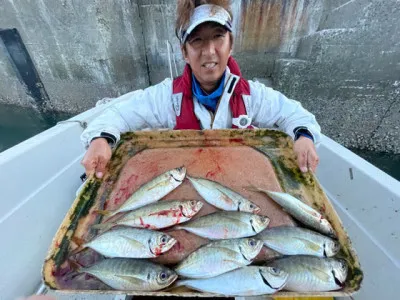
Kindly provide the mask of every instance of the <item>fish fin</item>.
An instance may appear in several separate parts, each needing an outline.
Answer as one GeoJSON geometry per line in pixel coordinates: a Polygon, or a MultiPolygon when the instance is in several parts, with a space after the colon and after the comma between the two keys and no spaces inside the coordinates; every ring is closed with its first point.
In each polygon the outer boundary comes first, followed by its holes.
{"type": "Polygon", "coordinates": [[[133,276],[125,275],[117,275],[116,273],[115,277],[117,277],[122,280],[125,281],[129,282],[131,284],[138,286],[138,287],[142,285],[145,281],[133,276]]]}
{"type": "Polygon", "coordinates": [[[96,224],[90,227],[93,229],[106,231],[110,229],[116,225],[117,224],[111,223],[99,223],[101,224],[96,224]]]}
{"type": "Polygon", "coordinates": [[[136,248],[144,248],[144,245],[141,243],[137,241],[123,235],[120,235],[121,238],[125,240],[131,245],[136,248]]]}
{"type": "Polygon", "coordinates": [[[222,196],[225,196],[223,201],[227,204],[229,205],[233,205],[232,206],[236,204],[232,199],[231,197],[230,197],[220,189],[216,188],[224,195],[222,196]]]}
{"type": "Polygon", "coordinates": [[[317,251],[322,247],[316,243],[313,242],[309,240],[298,237],[295,238],[299,240],[299,241],[303,243],[312,250],[315,251],[317,251]]]}
{"type": "Polygon", "coordinates": [[[231,263],[238,266],[239,267],[243,267],[247,266],[247,264],[243,264],[234,260],[232,260],[224,259],[223,261],[231,263]]]}
{"type": "Polygon", "coordinates": [[[112,211],[104,210],[95,210],[95,213],[99,214],[103,216],[109,216],[113,213],[112,211]]]}
{"type": "Polygon", "coordinates": [[[309,270],[309,272],[313,274],[321,280],[327,282],[331,279],[329,274],[313,266],[307,265],[304,266],[309,270]]]}
{"type": "Polygon", "coordinates": [[[308,204],[303,202],[304,201],[298,200],[300,201],[305,205],[301,207],[305,213],[309,214],[314,217],[317,218],[322,218],[322,215],[316,210],[308,204]]]}

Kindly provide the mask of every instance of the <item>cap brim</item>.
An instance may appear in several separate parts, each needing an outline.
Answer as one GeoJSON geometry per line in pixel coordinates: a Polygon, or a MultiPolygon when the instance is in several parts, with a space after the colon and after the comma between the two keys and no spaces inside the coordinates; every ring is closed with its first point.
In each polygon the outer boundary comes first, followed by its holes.
{"type": "Polygon", "coordinates": [[[226,28],[229,32],[230,31],[232,30],[226,26],[226,22],[225,22],[218,18],[209,17],[209,18],[201,20],[199,20],[196,22],[190,25],[188,29],[186,31],[187,36],[191,34],[196,27],[204,23],[209,22],[214,22],[219,24],[226,28]]]}

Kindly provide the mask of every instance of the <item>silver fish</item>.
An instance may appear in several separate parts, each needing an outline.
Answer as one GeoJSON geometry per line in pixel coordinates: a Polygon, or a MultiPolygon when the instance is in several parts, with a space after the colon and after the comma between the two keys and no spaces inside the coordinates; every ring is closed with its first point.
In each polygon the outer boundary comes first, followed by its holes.
{"type": "Polygon", "coordinates": [[[340,245],[337,241],[313,231],[303,228],[288,226],[281,226],[279,227],[269,228],[261,232],[257,237],[264,242],[264,245],[284,255],[309,255],[321,257],[331,257],[337,254],[340,249],[340,245]]]}
{"type": "Polygon", "coordinates": [[[256,213],[256,214],[260,212],[260,207],[248,200],[238,193],[216,182],[209,180],[201,178],[197,178],[186,176],[190,181],[196,190],[207,202],[216,207],[226,211],[240,211],[252,213],[256,213]]]}
{"type": "Polygon", "coordinates": [[[257,191],[265,193],[271,198],[275,201],[281,206],[291,215],[299,221],[308,226],[318,231],[319,232],[332,237],[336,237],[336,234],[333,228],[327,219],[326,219],[317,211],[311,207],[300,200],[286,193],[276,192],[266,190],[258,188],[255,188],[257,191]]]}
{"type": "Polygon", "coordinates": [[[262,241],[252,238],[245,238],[241,239],[223,240],[210,243],[202,247],[191,254],[178,265],[175,269],[178,275],[191,278],[207,278],[216,276],[247,265],[251,264],[253,260],[259,253],[263,245],[262,241]]]}
{"type": "Polygon", "coordinates": [[[175,272],[163,266],[149,262],[145,260],[139,260],[123,258],[113,258],[103,260],[96,264],[90,267],[77,270],[80,273],[87,273],[96,277],[112,288],[118,290],[151,291],[155,291],[163,289],[172,284],[178,277],[175,272]]]}
{"type": "Polygon", "coordinates": [[[164,233],[146,229],[126,228],[117,228],[103,233],[82,246],[84,247],[88,247],[105,256],[110,257],[137,258],[149,258],[156,257],[172,248],[177,241],[175,239],[164,233]]]}
{"type": "Polygon", "coordinates": [[[183,229],[197,235],[205,238],[218,240],[219,239],[227,239],[248,237],[253,236],[265,229],[268,225],[270,221],[268,217],[244,212],[216,212],[201,217],[182,226],[178,226],[177,229],[183,229]]]}
{"type": "Polygon", "coordinates": [[[177,282],[177,286],[186,286],[195,290],[225,295],[226,296],[254,296],[268,294],[272,294],[280,290],[285,284],[289,274],[275,268],[254,266],[247,266],[223,274],[215,277],[203,279],[190,279],[179,281],[177,282]]]}
{"type": "Polygon", "coordinates": [[[162,201],[142,207],[127,213],[119,219],[113,222],[108,222],[92,226],[93,229],[102,229],[106,230],[115,226],[120,225],[139,228],[161,229],[185,222],[189,220],[200,211],[203,206],[202,202],[198,200],[185,200],[181,201],[177,200],[175,201],[162,201]]]}
{"type": "Polygon", "coordinates": [[[105,215],[109,217],[113,216],[119,213],[133,210],[151,203],[158,201],[169,193],[177,187],[182,183],[186,175],[186,167],[180,167],[166,172],[156,177],[147,183],[143,185],[137,190],[117,209],[113,211],[98,211],[98,213],[105,215]]]}
{"type": "Polygon", "coordinates": [[[301,292],[321,292],[341,289],[344,285],[347,277],[348,269],[347,263],[343,259],[329,258],[322,258],[311,256],[299,256],[290,256],[272,261],[265,265],[278,268],[289,274],[288,280],[284,288],[285,290],[301,292]]]}

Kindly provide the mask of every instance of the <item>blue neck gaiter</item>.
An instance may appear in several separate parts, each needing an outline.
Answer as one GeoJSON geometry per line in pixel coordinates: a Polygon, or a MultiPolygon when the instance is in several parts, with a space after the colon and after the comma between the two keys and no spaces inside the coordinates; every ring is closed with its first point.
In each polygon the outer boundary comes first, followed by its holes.
{"type": "Polygon", "coordinates": [[[217,89],[209,95],[206,95],[202,89],[201,88],[199,83],[193,74],[192,75],[192,91],[193,95],[197,98],[200,103],[204,105],[208,108],[215,112],[218,101],[221,96],[223,92],[225,79],[225,72],[224,72],[219,85],[217,89]]]}

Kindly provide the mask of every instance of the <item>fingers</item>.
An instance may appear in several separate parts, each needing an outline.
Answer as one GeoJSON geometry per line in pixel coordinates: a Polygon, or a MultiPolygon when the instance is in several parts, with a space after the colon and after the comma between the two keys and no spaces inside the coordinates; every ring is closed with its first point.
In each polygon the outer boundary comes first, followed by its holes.
{"type": "Polygon", "coordinates": [[[297,161],[301,171],[304,173],[308,171],[307,162],[307,152],[305,151],[301,151],[301,152],[297,154],[297,161]]]}
{"type": "Polygon", "coordinates": [[[98,161],[96,169],[96,177],[98,178],[102,178],[105,171],[106,166],[108,162],[108,160],[103,156],[99,156],[98,159],[98,161]]]}
{"type": "Polygon", "coordinates": [[[102,178],[105,172],[107,164],[111,157],[111,149],[106,140],[104,139],[96,139],[90,144],[89,148],[84,157],[81,163],[85,168],[86,175],[89,177],[94,175],[98,178],[102,178]]]}
{"type": "Polygon", "coordinates": [[[317,167],[319,162],[319,158],[316,152],[315,152],[313,148],[312,150],[308,151],[307,157],[309,170],[315,173],[317,167]]]}
{"type": "Polygon", "coordinates": [[[301,172],[305,173],[309,171],[314,172],[315,172],[319,162],[319,158],[316,152],[314,144],[311,140],[306,137],[301,137],[295,142],[294,146],[294,150],[297,156],[297,162],[301,172]]]}
{"type": "Polygon", "coordinates": [[[89,152],[88,151],[81,162],[82,165],[84,166],[87,177],[93,176],[96,169],[97,164],[97,160],[92,157],[91,157],[89,152]]]}

